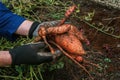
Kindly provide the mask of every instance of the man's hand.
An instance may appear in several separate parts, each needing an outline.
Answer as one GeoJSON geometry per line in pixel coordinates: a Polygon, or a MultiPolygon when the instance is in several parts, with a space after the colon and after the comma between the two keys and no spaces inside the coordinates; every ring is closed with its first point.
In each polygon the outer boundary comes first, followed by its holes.
{"type": "Polygon", "coordinates": [[[49,21],[40,23],[38,22],[33,22],[33,24],[32,24],[30,29],[29,32],[28,36],[31,38],[34,37],[38,36],[38,31],[41,26],[47,27],[51,27],[55,26],[60,23],[60,20],[55,20],[57,21],[49,21]]]}
{"type": "Polygon", "coordinates": [[[10,50],[9,51],[10,55],[11,53],[12,61],[12,65],[27,64],[36,64],[34,65],[39,64],[52,61],[57,57],[61,55],[61,51],[57,50],[56,50],[54,55],[51,54],[51,52],[41,52],[42,49],[46,46],[44,42],[36,42],[38,43],[33,43],[24,45],[14,48],[10,50]]]}

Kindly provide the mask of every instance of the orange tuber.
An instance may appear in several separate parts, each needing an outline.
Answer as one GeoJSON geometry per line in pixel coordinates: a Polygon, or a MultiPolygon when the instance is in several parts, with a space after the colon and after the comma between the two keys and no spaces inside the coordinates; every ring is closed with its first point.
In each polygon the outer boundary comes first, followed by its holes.
{"type": "Polygon", "coordinates": [[[69,53],[77,55],[81,55],[85,54],[85,52],[80,41],[79,40],[76,36],[69,34],[61,34],[63,35],[59,35],[55,36],[55,42],[69,53]]]}

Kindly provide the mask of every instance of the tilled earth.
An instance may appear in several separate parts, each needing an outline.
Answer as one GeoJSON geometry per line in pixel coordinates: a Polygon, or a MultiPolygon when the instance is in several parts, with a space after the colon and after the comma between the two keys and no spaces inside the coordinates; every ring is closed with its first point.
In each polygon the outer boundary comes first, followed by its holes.
{"type": "MultiPolygon", "coordinates": [[[[80,8],[80,13],[76,15],[79,16],[81,16],[88,15],[88,13],[94,12],[94,17],[93,15],[92,20],[88,21],[90,24],[94,25],[94,27],[92,27],[81,20],[79,19],[81,18],[73,17],[70,18],[71,22],[78,26],[78,27],[83,29],[86,36],[90,41],[90,46],[85,46],[85,50],[89,53],[84,56],[83,57],[87,60],[95,64],[97,64],[102,68],[97,68],[97,67],[90,64],[85,63],[81,63],[89,72],[95,80],[119,80],[120,78],[120,40],[120,12],[119,10],[111,9],[107,9],[107,8],[96,4],[91,2],[84,2],[84,0],[80,8]],[[93,28],[96,27],[97,27],[97,29],[93,28]],[[98,30],[101,29],[101,31],[98,30]]],[[[87,73],[81,68],[76,65],[77,64],[72,63],[72,64],[66,60],[66,57],[64,61],[65,63],[65,65],[63,69],[53,71],[49,72],[50,71],[46,72],[44,76],[45,80],[51,79],[52,76],[53,80],[91,80],[87,73]]],[[[81,2],[80,3],[81,5],[81,2]]]]}

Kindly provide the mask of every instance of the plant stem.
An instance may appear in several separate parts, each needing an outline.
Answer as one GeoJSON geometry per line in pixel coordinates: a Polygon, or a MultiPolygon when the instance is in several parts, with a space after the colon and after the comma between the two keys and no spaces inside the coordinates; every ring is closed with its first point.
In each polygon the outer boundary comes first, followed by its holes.
{"type": "Polygon", "coordinates": [[[91,27],[94,28],[99,31],[107,35],[111,36],[115,38],[118,38],[119,40],[120,36],[120,35],[118,36],[111,34],[110,34],[106,32],[101,29],[98,28],[86,21],[82,20],[82,21],[91,27]]]}

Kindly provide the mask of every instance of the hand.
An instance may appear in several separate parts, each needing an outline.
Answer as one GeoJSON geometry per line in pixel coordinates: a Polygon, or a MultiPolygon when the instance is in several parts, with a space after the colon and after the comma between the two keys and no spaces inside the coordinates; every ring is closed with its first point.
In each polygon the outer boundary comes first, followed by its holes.
{"type": "Polygon", "coordinates": [[[60,56],[61,55],[61,51],[57,50],[56,50],[54,55],[51,54],[51,52],[41,52],[42,49],[46,46],[44,42],[39,42],[35,43],[32,43],[24,45],[14,48],[10,50],[9,51],[10,55],[11,53],[12,59],[12,65],[28,64],[39,64],[52,61],[56,58],[60,56]]]}
{"type": "MultiPolygon", "coordinates": [[[[29,31],[29,35],[28,33],[29,38],[35,37],[38,36],[38,31],[41,26],[48,27],[53,27],[57,25],[61,22],[61,20],[57,20],[55,21],[49,21],[41,23],[37,22],[33,22],[33,25],[32,23],[31,27],[29,31]]],[[[69,24],[71,22],[65,22],[65,24],[69,24]]]]}
{"type": "Polygon", "coordinates": [[[31,27],[29,31],[29,35],[28,35],[30,38],[38,36],[38,31],[41,26],[50,27],[57,25],[59,22],[60,24],[60,20],[55,20],[57,21],[49,21],[41,23],[37,22],[34,22],[31,27]]]}

